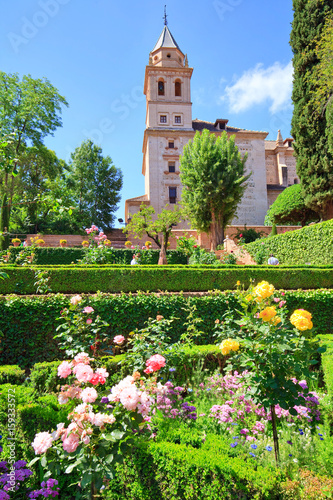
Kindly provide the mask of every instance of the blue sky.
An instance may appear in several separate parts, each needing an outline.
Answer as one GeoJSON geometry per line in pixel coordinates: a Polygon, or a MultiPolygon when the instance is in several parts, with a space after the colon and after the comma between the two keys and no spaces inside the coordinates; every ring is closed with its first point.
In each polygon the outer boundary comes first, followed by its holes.
{"type": "MultiPolygon", "coordinates": [[[[46,145],[64,159],[87,138],[92,138],[124,173],[124,184],[118,217],[124,217],[124,199],[144,194],[144,179],[141,173],[143,132],[145,125],[145,97],[143,93],[144,74],[149,55],[163,28],[163,15],[165,0],[125,1],[103,0],[14,0],[2,3],[0,26],[0,69],[8,73],[30,74],[35,78],[46,77],[68,101],[70,107],[63,110],[63,127],[45,140],[46,145]]],[[[189,65],[194,68],[192,79],[193,117],[214,122],[216,118],[229,118],[229,125],[244,128],[269,132],[269,139],[275,139],[280,127],[284,139],[290,135],[292,72],[289,38],[292,19],[292,0],[282,0],[275,2],[263,0],[167,0],[168,26],[183,52],[188,54],[189,65]]]]}

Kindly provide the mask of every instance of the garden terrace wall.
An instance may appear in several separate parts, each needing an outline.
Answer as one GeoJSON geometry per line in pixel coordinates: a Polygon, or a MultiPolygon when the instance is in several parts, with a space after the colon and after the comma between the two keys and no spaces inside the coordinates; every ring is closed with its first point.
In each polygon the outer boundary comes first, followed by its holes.
{"type": "Polygon", "coordinates": [[[266,280],[273,284],[277,289],[306,289],[333,288],[333,267],[318,267],[246,266],[157,266],[93,266],[41,266],[24,267],[4,266],[0,268],[9,275],[9,279],[1,280],[0,285],[0,294],[16,293],[25,294],[36,294],[35,273],[37,269],[46,271],[50,278],[49,285],[53,293],[83,293],[108,292],[112,293],[146,291],[168,291],[172,292],[189,291],[229,290],[234,289],[238,279],[247,288],[251,283],[266,280]]]}
{"type": "Polygon", "coordinates": [[[304,227],[296,231],[258,240],[243,246],[258,263],[258,256],[262,257],[262,262],[266,262],[272,252],[276,258],[277,257],[281,264],[290,265],[304,265],[308,264],[315,265],[330,265],[333,261],[333,220],[329,220],[324,222],[304,227]]]}
{"type": "MultiPolygon", "coordinates": [[[[215,342],[214,331],[216,318],[222,320],[224,314],[229,308],[237,314],[238,305],[234,293],[230,292],[213,292],[187,299],[183,294],[161,294],[149,293],[110,295],[100,293],[92,296],[83,295],[82,306],[90,305],[101,318],[109,324],[107,331],[111,339],[118,334],[126,336],[136,328],[143,328],[149,317],[155,318],[158,313],[166,318],[174,317],[170,332],[171,342],[176,342],[185,331],[184,323],[188,314],[186,308],[190,304],[196,306],[194,316],[203,319],[199,329],[204,333],[195,341],[199,344],[211,344],[215,342]]],[[[0,298],[0,329],[3,333],[0,346],[0,365],[19,365],[23,367],[31,367],[35,362],[50,361],[63,358],[63,351],[59,351],[56,342],[53,338],[56,333],[61,310],[69,305],[70,296],[56,295],[23,297],[15,295],[0,298]]],[[[315,290],[313,291],[285,291],[285,299],[290,313],[299,307],[311,311],[316,331],[322,333],[333,333],[333,290],[315,290]]]]}

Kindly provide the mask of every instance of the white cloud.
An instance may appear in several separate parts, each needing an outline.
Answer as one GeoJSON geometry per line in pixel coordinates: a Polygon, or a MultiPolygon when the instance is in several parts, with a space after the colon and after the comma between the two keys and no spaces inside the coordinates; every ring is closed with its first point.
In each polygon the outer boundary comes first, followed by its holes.
{"type": "Polygon", "coordinates": [[[292,87],[293,66],[291,61],[285,66],[277,62],[265,69],[262,64],[258,64],[253,68],[246,71],[233,85],[225,87],[225,95],[220,99],[224,101],[228,100],[230,111],[236,113],[248,110],[254,106],[268,101],[272,103],[269,109],[271,113],[275,113],[286,107],[290,106],[290,102],[292,87]]]}

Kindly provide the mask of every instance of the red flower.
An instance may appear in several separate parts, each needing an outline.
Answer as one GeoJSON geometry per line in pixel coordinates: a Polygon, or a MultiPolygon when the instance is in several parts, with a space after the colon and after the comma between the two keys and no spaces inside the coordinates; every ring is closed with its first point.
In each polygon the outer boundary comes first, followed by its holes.
{"type": "Polygon", "coordinates": [[[244,236],[241,234],[243,233],[239,234],[239,236],[240,238],[244,236]]]}

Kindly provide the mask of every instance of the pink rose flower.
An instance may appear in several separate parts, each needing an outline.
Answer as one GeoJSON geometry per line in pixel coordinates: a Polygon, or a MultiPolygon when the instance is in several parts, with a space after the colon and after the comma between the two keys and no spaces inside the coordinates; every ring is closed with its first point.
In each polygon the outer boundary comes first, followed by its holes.
{"type": "Polygon", "coordinates": [[[154,370],[149,366],[150,367],[147,367],[144,371],[143,369],[144,373],[148,374],[153,373],[154,370]]]}
{"type": "Polygon", "coordinates": [[[113,342],[119,345],[120,345],[125,341],[125,337],[121,335],[118,335],[114,337],[113,342]]]}
{"type": "Polygon", "coordinates": [[[87,314],[94,312],[94,309],[90,306],[86,306],[83,310],[84,313],[89,313],[87,314]]]}
{"type": "Polygon", "coordinates": [[[91,367],[89,365],[85,365],[80,363],[75,367],[74,367],[73,371],[76,375],[77,379],[81,382],[88,382],[92,375],[93,375],[93,371],[91,367]]]}
{"type": "Polygon", "coordinates": [[[67,378],[72,372],[72,363],[66,362],[68,361],[64,361],[59,365],[58,370],[58,376],[61,378],[67,378]]]}
{"type": "Polygon", "coordinates": [[[105,368],[98,368],[96,371],[96,373],[101,375],[102,377],[106,378],[110,375],[109,374],[105,368]]]}
{"type": "Polygon", "coordinates": [[[80,295],[76,295],[72,297],[70,301],[72,305],[76,305],[80,302],[82,301],[82,297],[80,295]]]}
{"type": "Polygon", "coordinates": [[[52,435],[48,432],[41,432],[37,434],[36,435],[33,442],[32,443],[32,447],[34,448],[35,452],[36,455],[45,453],[52,445],[53,441],[52,435]]]}
{"type": "Polygon", "coordinates": [[[282,308],[286,303],[285,299],[284,301],[283,299],[281,302],[280,300],[279,307],[280,308],[282,308]]]}
{"type": "Polygon", "coordinates": [[[162,356],[158,354],[151,356],[146,362],[146,366],[149,367],[151,367],[153,371],[157,371],[161,368],[165,366],[165,358],[162,356]]]}
{"type": "Polygon", "coordinates": [[[75,360],[76,364],[89,364],[89,360],[90,360],[89,356],[85,352],[81,352],[74,357],[74,362],[75,360]]]}
{"type": "Polygon", "coordinates": [[[91,403],[95,402],[98,396],[98,395],[97,391],[93,388],[92,387],[88,387],[84,389],[81,394],[81,398],[84,403],[91,403]]]}
{"type": "Polygon", "coordinates": [[[80,439],[78,435],[76,433],[72,432],[68,435],[67,436],[68,432],[66,432],[63,437],[63,448],[66,452],[70,453],[75,452],[77,448],[79,445],[80,439]]]}
{"type": "Polygon", "coordinates": [[[92,323],[92,319],[90,318],[89,317],[86,321],[86,324],[91,324],[92,323]]]}
{"type": "Polygon", "coordinates": [[[140,395],[137,390],[135,386],[130,386],[132,387],[125,388],[120,394],[120,401],[123,406],[128,410],[133,412],[136,408],[140,400],[140,395]]]}

